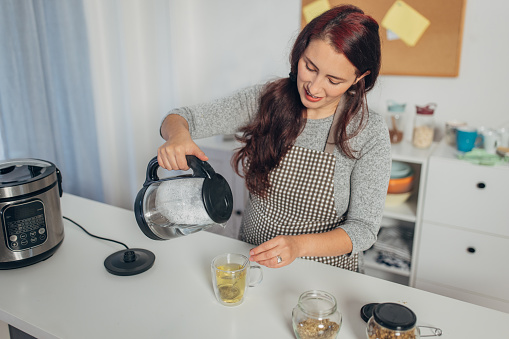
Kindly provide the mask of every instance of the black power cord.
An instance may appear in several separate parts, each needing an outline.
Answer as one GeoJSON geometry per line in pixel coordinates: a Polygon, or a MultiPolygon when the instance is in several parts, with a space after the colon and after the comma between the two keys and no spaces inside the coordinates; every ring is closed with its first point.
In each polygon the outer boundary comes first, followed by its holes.
{"type": "Polygon", "coordinates": [[[129,247],[125,244],[119,241],[111,239],[98,236],[94,235],[89,232],[83,227],[79,224],[71,219],[67,217],[63,216],[63,219],[65,219],[71,222],[80,228],[86,233],[92,237],[103,240],[113,242],[119,244],[123,246],[127,249],[129,249],[129,247]]]}

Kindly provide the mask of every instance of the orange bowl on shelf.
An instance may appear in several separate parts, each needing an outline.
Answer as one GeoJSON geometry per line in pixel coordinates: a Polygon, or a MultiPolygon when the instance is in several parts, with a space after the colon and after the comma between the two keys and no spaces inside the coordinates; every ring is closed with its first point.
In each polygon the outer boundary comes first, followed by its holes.
{"type": "Polygon", "coordinates": [[[412,190],[414,176],[413,178],[413,175],[407,177],[401,178],[392,178],[389,180],[388,191],[389,194],[395,194],[406,193],[412,190]]]}
{"type": "Polygon", "coordinates": [[[385,204],[386,207],[393,207],[398,206],[404,203],[409,199],[412,194],[412,192],[407,192],[405,193],[391,194],[387,194],[385,204]]]}

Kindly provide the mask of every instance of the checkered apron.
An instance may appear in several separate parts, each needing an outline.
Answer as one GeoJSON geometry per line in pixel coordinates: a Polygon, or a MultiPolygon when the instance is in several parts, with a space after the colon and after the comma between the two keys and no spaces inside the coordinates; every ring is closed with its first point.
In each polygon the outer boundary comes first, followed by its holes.
{"type": "MultiPolygon", "coordinates": [[[[281,160],[279,164],[269,175],[270,188],[265,199],[252,194],[251,203],[247,206],[244,216],[242,235],[243,240],[255,245],[259,245],[279,235],[293,235],[328,232],[339,227],[344,220],[344,216],[338,216],[336,210],[334,202],[334,182],[335,157],[332,153],[334,146],[330,147],[331,133],[329,133],[329,140],[324,152],[293,146],[281,160]]],[[[358,253],[349,256],[317,257],[302,257],[353,271],[358,271],[358,253]]],[[[334,120],[336,123],[337,113],[334,120]]]]}

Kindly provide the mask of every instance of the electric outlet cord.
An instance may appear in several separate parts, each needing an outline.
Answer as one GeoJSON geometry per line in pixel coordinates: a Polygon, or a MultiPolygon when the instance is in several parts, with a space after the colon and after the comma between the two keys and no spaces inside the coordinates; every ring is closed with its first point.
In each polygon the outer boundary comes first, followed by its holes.
{"type": "Polygon", "coordinates": [[[129,247],[125,244],[119,241],[103,237],[98,236],[93,234],[89,232],[83,227],[79,224],[71,219],[67,217],[63,216],[63,219],[65,219],[69,221],[74,224],[80,228],[87,234],[92,237],[103,240],[113,242],[119,244],[123,246],[127,249],[129,249],[129,247]]]}

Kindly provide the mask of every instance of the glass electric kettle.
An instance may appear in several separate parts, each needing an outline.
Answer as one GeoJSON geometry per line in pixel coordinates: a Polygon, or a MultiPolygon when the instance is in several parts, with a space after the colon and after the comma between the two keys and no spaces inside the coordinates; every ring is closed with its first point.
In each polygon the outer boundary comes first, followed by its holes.
{"type": "Polygon", "coordinates": [[[231,216],[233,207],[233,196],[228,182],[219,174],[215,172],[208,162],[203,161],[192,155],[187,155],[186,160],[193,173],[161,179],[158,178],[157,172],[159,165],[156,156],[147,165],[146,179],[142,189],[138,192],[134,206],[134,212],[139,227],[146,236],[155,240],[166,240],[188,235],[205,229],[217,224],[224,226],[231,216]]]}

